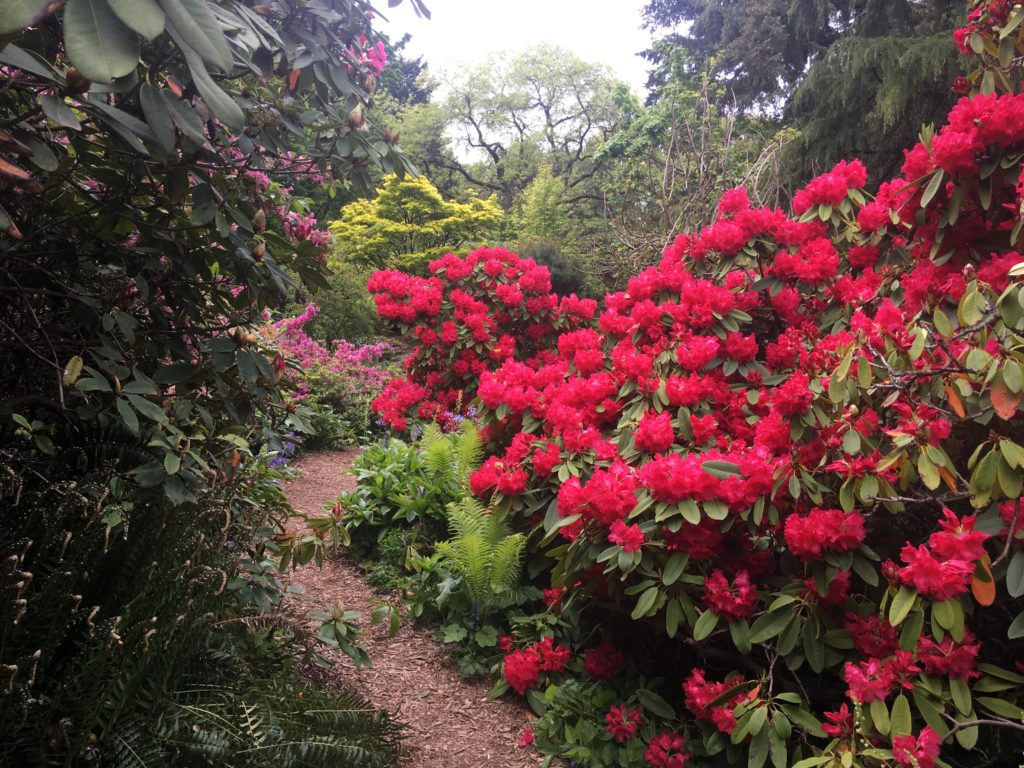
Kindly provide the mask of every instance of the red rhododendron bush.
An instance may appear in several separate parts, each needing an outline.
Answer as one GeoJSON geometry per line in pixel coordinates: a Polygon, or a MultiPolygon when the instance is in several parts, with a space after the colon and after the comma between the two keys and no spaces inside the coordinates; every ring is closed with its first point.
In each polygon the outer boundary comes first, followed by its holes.
{"type": "MultiPolygon", "coordinates": [[[[533,532],[531,546],[551,559],[551,612],[568,616],[623,615],[664,635],[689,666],[663,694],[678,718],[643,747],[647,765],[906,765],[971,764],[964,752],[979,744],[1016,765],[1024,739],[1020,705],[1024,681],[1024,517],[1019,506],[1024,472],[1024,263],[1021,216],[1024,205],[1024,95],[1010,92],[999,48],[1019,46],[1019,26],[1000,40],[1000,31],[1022,12],[996,2],[980,8],[958,40],[984,57],[971,82],[981,91],[958,102],[945,124],[907,152],[902,175],[868,195],[860,161],[841,163],[794,195],[791,213],[753,206],[742,188],[723,196],[717,221],[698,233],[678,236],[659,264],[632,278],[625,291],[608,295],[601,306],[552,295],[545,270],[502,250],[483,250],[434,262],[429,280],[379,272],[371,282],[381,315],[414,327],[421,345],[376,404],[392,425],[476,407],[496,451],[472,478],[473,492],[533,532]]],[[[571,654],[594,676],[612,680],[618,666],[586,661],[617,653],[592,635],[583,647],[563,648],[556,663],[528,643],[506,647],[507,682],[520,693],[557,682],[571,654]]],[[[645,714],[620,707],[608,712],[609,731],[619,742],[636,734],[645,714]]]]}

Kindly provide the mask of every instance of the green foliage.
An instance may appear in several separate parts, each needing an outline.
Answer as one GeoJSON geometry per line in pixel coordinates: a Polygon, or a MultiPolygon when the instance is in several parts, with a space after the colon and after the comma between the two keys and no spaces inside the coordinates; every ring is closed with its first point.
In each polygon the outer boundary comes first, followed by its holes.
{"type": "Polygon", "coordinates": [[[21,456],[15,463],[4,462],[0,495],[6,511],[2,549],[4,582],[12,591],[0,617],[0,658],[6,671],[5,690],[0,699],[0,751],[9,765],[78,761],[88,757],[115,761],[135,737],[148,742],[147,752],[163,754],[153,743],[150,729],[166,710],[166,697],[180,685],[218,617],[239,607],[236,597],[273,606],[280,598],[280,582],[254,565],[265,557],[260,545],[249,548],[260,530],[273,531],[271,514],[284,510],[277,474],[258,462],[220,480],[218,495],[207,495],[194,509],[131,497],[129,486],[98,470],[81,473],[21,456]]]}
{"type": "Polygon", "coordinates": [[[569,225],[566,208],[563,202],[565,191],[564,180],[553,177],[550,165],[545,163],[539,167],[533,179],[523,192],[521,213],[518,218],[518,225],[523,237],[562,241],[568,233],[569,225]]]}
{"type": "Polygon", "coordinates": [[[513,534],[503,516],[487,509],[475,497],[467,497],[448,506],[448,516],[452,539],[438,544],[437,549],[442,557],[442,562],[461,578],[463,587],[472,603],[484,612],[505,604],[518,583],[521,567],[521,557],[527,538],[521,533],[513,534]]]}
{"type": "MultiPolygon", "coordinates": [[[[955,100],[948,87],[961,68],[958,54],[948,42],[954,25],[963,14],[964,4],[956,0],[812,0],[794,3],[789,0],[757,0],[743,3],[742,13],[733,0],[650,0],[645,9],[646,24],[653,30],[672,30],[663,39],[669,49],[680,45],[700,61],[713,61],[718,81],[727,88],[739,107],[785,115],[786,121],[802,133],[787,153],[789,178],[800,181],[847,155],[859,156],[866,161],[877,179],[889,178],[902,164],[902,148],[914,141],[919,124],[939,122],[955,100]]],[[[656,69],[649,80],[653,87],[663,82],[656,69]]],[[[651,55],[657,62],[665,53],[657,46],[651,55]]]]}
{"type": "MultiPolygon", "coordinates": [[[[394,530],[414,531],[414,540],[430,545],[443,537],[447,521],[445,510],[447,505],[462,498],[468,491],[469,475],[480,465],[482,448],[475,426],[468,420],[463,422],[459,432],[445,434],[432,425],[426,428],[417,444],[409,444],[395,438],[368,447],[352,467],[357,479],[357,489],[338,498],[341,512],[340,524],[346,530],[353,551],[359,558],[374,559],[380,555],[381,542],[394,530]]],[[[404,567],[408,556],[390,564],[404,567]]]]}
{"type": "MultiPolygon", "coordinates": [[[[126,758],[142,746],[158,745],[165,754],[165,759],[146,764],[191,766],[230,765],[234,768],[281,768],[289,766],[381,767],[397,765],[400,730],[383,711],[375,710],[352,693],[324,690],[296,680],[287,641],[253,631],[247,648],[240,642],[212,647],[198,658],[181,689],[173,694],[156,727],[156,738],[137,728],[119,734],[126,758]]],[[[124,765],[137,764],[125,758],[124,765]]]]}
{"type": "MultiPolygon", "coordinates": [[[[367,186],[372,168],[404,172],[405,160],[361,115],[375,85],[370,67],[355,51],[374,35],[360,0],[341,0],[324,9],[271,1],[255,10],[244,4],[189,0],[150,2],[78,0],[70,3],[31,4],[32,13],[3,13],[1,62],[7,74],[0,96],[0,163],[5,178],[0,193],[0,273],[5,344],[0,345],[0,380],[9,403],[0,407],[0,419],[16,412],[60,430],[69,422],[131,433],[152,455],[126,477],[150,494],[194,504],[217,473],[230,467],[234,440],[248,441],[259,421],[271,426],[261,441],[298,426],[303,414],[287,412],[276,389],[274,369],[248,331],[266,309],[286,297],[292,274],[313,285],[323,282],[322,252],[303,203],[283,191],[295,177],[317,177],[339,194],[367,186]],[[19,26],[31,15],[31,29],[19,26]]],[[[71,460],[57,445],[58,460],[71,460]]]]}
{"type": "MultiPolygon", "coordinates": [[[[337,340],[344,340],[355,343],[368,341],[379,335],[379,325],[375,307],[366,287],[371,272],[351,264],[345,264],[328,277],[326,286],[316,291],[312,297],[321,311],[305,325],[305,330],[309,336],[328,345],[337,340]]],[[[304,295],[287,309],[288,313],[297,315],[304,311],[308,298],[304,295]]]]}
{"type": "Polygon", "coordinates": [[[330,225],[337,246],[329,264],[337,271],[348,269],[347,263],[378,268],[397,268],[425,274],[428,262],[454,250],[486,240],[504,216],[495,199],[472,197],[467,201],[446,200],[426,178],[404,178],[389,175],[373,199],[354,201],[341,210],[341,218],[330,225]]]}

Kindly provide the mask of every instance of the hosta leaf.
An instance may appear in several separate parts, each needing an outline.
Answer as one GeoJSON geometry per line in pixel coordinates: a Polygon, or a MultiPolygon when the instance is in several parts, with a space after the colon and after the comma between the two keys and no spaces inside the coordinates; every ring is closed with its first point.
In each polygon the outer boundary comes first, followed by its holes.
{"type": "Polygon", "coordinates": [[[99,82],[109,82],[134,70],[138,62],[141,50],[138,37],[116,16],[105,0],[69,0],[64,13],[64,28],[65,44],[69,58],[85,78],[99,82]]]}

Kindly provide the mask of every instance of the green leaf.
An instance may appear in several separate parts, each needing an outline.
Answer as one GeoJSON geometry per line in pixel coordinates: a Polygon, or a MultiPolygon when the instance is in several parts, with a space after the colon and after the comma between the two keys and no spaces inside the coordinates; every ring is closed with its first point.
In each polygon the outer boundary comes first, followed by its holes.
{"type": "Polygon", "coordinates": [[[44,94],[39,97],[40,104],[46,117],[62,127],[74,130],[80,130],[81,124],[74,112],[62,99],[48,94],[44,94]]]}
{"type": "Polygon", "coordinates": [[[891,732],[892,736],[905,736],[911,734],[913,725],[911,711],[909,701],[903,693],[900,693],[895,700],[892,707],[891,718],[891,732]]]}
{"type": "Polygon", "coordinates": [[[942,170],[936,169],[933,173],[932,177],[925,189],[923,193],[920,205],[922,208],[926,208],[942,186],[942,182],[945,174],[942,170]]]}
{"type": "Polygon", "coordinates": [[[703,471],[719,479],[726,479],[737,476],[742,477],[743,475],[738,465],[732,462],[717,460],[710,460],[702,462],[701,467],[703,471]]]}
{"type": "Polygon", "coordinates": [[[182,361],[179,361],[163,366],[154,373],[153,378],[157,383],[168,385],[175,385],[183,383],[193,378],[200,373],[201,369],[197,366],[187,362],[182,361]]]}
{"type": "Polygon", "coordinates": [[[159,0],[160,5],[166,14],[168,20],[183,42],[192,49],[205,61],[219,68],[222,72],[227,73],[232,69],[233,61],[230,49],[220,24],[205,0],[159,0]]]}
{"type": "Polygon", "coordinates": [[[70,60],[86,78],[98,82],[108,83],[133,71],[137,65],[141,51],[138,38],[113,12],[105,0],[68,0],[64,16],[64,36],[67,53],[70,60]]]}
{"type": "Polygon", "coordinates": [[[794,617],[793,611],[787,607],[783,607],[759,616],[751,625],[751,635],[750,639],[752,643],[760,643],[780,634],[794,617]]]}
{"type": "Polygon", "coordinates": [[[170,91],[162,90],[161,95],[171,119],[182,133],[199,146],[206,146],[208,142],[204,129],[204,124],[202,119],[191,105],[177,98],[170,91]]]}
{"type": "Polygon", "coordinates": [[[795,722],[812,735],[820,738],[826,736],[822,728],[821,722],[808,711],[798,706],[783,705],[782,709],[791,721],[795,722]]]}
{"type": "Polygon", "coordinates": [[[695,623],[693,631],[693,640],[700,641],[709,637],[718,625],[719,617],[712,610],[706,610],[700,616],[695,623]]]}
{"type": "Polygon", "coordinates": [[[1009,390],[1014,393],[1019,393],[1024,385],[1024,376],[1022,376],[1021,368],[1018,363],[1012,360],[1008,360],[1003,365],[1002,369],[1003,380],[1009,390]]]}
{"type": "Polygon", "coordinates": [[[634,620],[644,617],[652,613],[660,592],[658,586],[652,586],[642,593],[631,615],[634,620]]]}
{"type": "Polygon", "coordinates": [[[159,90],[146,83],[140,87],[140,102],[146,121],[153,133],[157,142],[166,153],[172,152],[174,148],[174,125],[159,90]]]}
{"type": "Polygon", "coordinates": [[[937,332],[943,337],[948,338],[953,334],[953,326],[947,315],[940,310],[936,310],[933,316],[933,324],[937,332]]]}
{"type": "Polygon", "coordinates": [[[665,586],[670,586],[676,582],[683,572],[688,562],[688,554],[680,552],[675,552],[669,559],[664,568],[662,574],[662,581],[665,586]]]}
{"type": "Polygon", "coordinates": [[[939,626],[946,630],[952,629],[955,619],[955,613],[950,600],[933,603],[932,608],[932,618],[939,626]]]}
{"type": "Polygon", "coordinates": [[[1009,627],[1007,634],[1008,639],[1016,639],[1024,637],[1024,610],[1014,618],[1009,627]]]}
{"type": "Polygon", "coordinates": [[[644,708],[657,716],[668,719],[674,719],[676,714],[672,706],[663,698],[659,695],[647,689],[641,688],[636,691],[637,698],[644,708]]]}
{"type": "Polygon", "coordinates": [[[961,714],[966,715],[970,714],[972,706],[971,699],[971,692],[966,682],[961,678],[952,678],[948,681],[953,701],[956,707],[961,714]]]}
{"type": "Polygon", "coordinates": [[[187,63],[199,93],[213,114],[228,126],[240,131],[245,125],[245,115],[240,106],[223,90],[217,85],[207,71],[203,62],[196,54],[187,47],[183,47],[187,63]]]}
{"type": "Polygon", "coordinates": [[[898,626],[906,618],[916,601],[918,594],[917,590],[906,586],[901,586],[889,607],[889,621],[892,626],[898,626]]]}
{"type": "Polygon", "coordinates": [[[476,632],[474,639],[477,645],[481,647],[493,647],[497,645],[498,637],[497,629],[492,625],[487,625],[476,632]]]}
{"type": "Polygon", "coordinates": [[[164,466],[165,470],[168,475],[176,475],[179,469],[180,469],[181,463],[180,457],[169,451],[164,457],[164,466]]]}
{"type": "MultiPolygon", "coordinates": [[[[748,757],[747,768],[761,768],[767,760],[769,748],[768,730],[762,728],[753,738],[750,743],[748,757]]],[[[763,709],[755,712],[763,712],[763,709]]]]}
{"type": "Polygon", "coordinates": [[[670,638],[674,638],[678,630],[678,627],[683,617],[683,611],[681,603],[678,599],[672,599],[667,603],[666,610],[666,633],[670,638]]]}
{"type": "Polygon", "coordinates": [[[154,0],[107,0],[113,11],[122,22],[137,33],[148,40],[153,40],[164,31],[166,18],[164,12],[154,0]]]}
{"type": "Polygon", "coordinates": [[[118,398],[115,402],[116,407],[119,414],[126,427],[134,434],[138,434],[139,428],[139,422],[137,416],[128,403],[124,398],[118,398]]]}
{"type": "Polygon", "coordinates": [[[442,627],[442,641],[449,644],[459,642],[465,639],[468,635],[468,630],[464,626],[456,624],[447,624],[442,627]]]}
{"type": "Polygon", "coordinates": [[[158,423],[167,423],[167,417],[163,410],[157,405],[138,395],[132,394],[127,394],[126,397],[133,407],[142,415],[158,423]]]}
{"type": "Polygon", "coordinates": [[[45,80],[54,83],[60,83],[63,79],[49,62],[34,52],[21,49],[13,44],[7,44],[0,52],[0,62],[39,76],[45,80]]]}
{"type": "Polygon", "coordinates": [[[0,34],[18,32],[27,27],[34,25],[55,10],[57,6],[51,7],[51,0],[0,0],[0,34]]]}
{"type": "Polygon", "coordinates": [[[979,705],[1003,717],[1011,719],[1020,722],[1024,716],[1024,709],[1003,699],[992,697],[979,696],[976,700],[979,705]]]}
{"type": "Polygon", "coordinates": [[[1024,596],[1024,550],[1017,550],[1014,554],[1009,563],[1006,575],[1006,581],[1007,589],[1010,595],[1015,598],[1024,596]]]}
{"type": "Polygon", "coordinates": [[[887,706],[883,700],[876,700],[870,703],[869,710],[874,727],[883,735],[888,735],[890,730],[890,718],[887,706]]]}
{"type": "Polygon", "coordinates": [[[729,622],[729,626],[730,634],[734,644],[739,652],[743,654],[749,654],[751,649],[750,634],[749,626],[746,621],[741,619],[741,620],[729,622]]]}

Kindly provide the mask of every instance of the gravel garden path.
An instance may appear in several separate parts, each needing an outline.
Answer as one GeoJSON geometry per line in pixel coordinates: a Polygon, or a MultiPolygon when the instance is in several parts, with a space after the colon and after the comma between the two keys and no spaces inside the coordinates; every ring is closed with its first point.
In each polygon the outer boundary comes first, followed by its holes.
{"type": "MultiPolygon", "coordinates": [[[[535,768],[541,760],[533,749],[516,746],[528,718],[527,710],[513,701],[488,699],[489,683],[463,680],[431,628],[416,626],[406,621],[395,637],[388,637],[385,625],[371,626],[369,620],[373,600],[385,599],[365,582],[358,568],[343,557],[330,559],[322,569],[310,564],[290,574],[289,585],[303,587],[304,592],[288,596],[284,611],[301,619],[311,610],[328,610],[337,602],[362,614],[363,644],[373,663],[372,668],[357,671],[344,653],[326,651],[336,666],[329,669],[315,667],[309,672],[326,685],[340,685],[361,694],[370,704],[389,711],[398,721],[408,724],[403,765],[410,768],[535,768]]],[[[355,479],[348,471],[360,451],[350,450],[308,454],[292,465],[302,473],[285,487],[293,508],[308,515],[325,514],[324,503],[355,486],[355,479]]]]}

